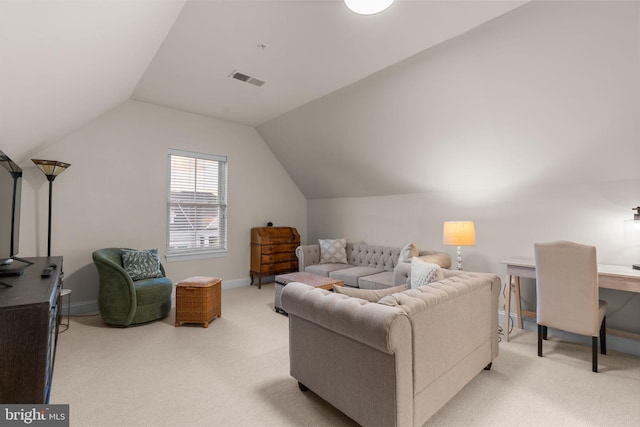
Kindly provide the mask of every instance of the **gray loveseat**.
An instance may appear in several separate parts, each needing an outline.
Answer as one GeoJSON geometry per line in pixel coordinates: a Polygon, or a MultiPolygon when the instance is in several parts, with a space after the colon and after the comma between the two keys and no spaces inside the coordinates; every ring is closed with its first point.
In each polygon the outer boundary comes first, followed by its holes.
{"type": "Polygon", "coordinates": [[[282,305],[289,314],[290,346],[290,374],[298,381],[301,390],[309,389],[360,424],[366,426],[421,426],[469,382],[484,369],[488,369],[498,354],[498,297],[501,285],[499,277],[491,274],[444,271],[444,279],[425,286],[386,296],[376,303],[308,286],[298,282],[287,284],[282,293],[282,305]]]}
{"type": "MultiPolygon", "coordinates": [[[[410,273],[410,262],[399,262],[399,258],[402,248],[372,245],[364,243],[346,243],[347,264],[339,263],[320,263],[320,245],[301,245],[295,250],[299,263],[299,271],[311,273],[343,281],[345,286],[358,287],[364,289],[382,289],[399,285],[405,284],[410,273]]],[[[444,252],[426,251],[420,251],[419,256],[426,261],[439,265],[443,268],[449,268],[451,264],[450,256],[444,252]]]]}

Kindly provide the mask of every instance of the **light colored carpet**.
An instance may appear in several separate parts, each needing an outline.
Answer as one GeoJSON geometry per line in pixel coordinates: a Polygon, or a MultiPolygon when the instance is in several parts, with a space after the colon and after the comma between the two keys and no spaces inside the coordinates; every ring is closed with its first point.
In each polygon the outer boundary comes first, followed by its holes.
{"type": "MultiPolygon", "coordinates": [[[[111,328],[103,324],[99,316],[72,317],[70,329],[59,336],[51,403],[69,403],[71,426],[354,426],[354,422],[311,392],[302,393],[288,373],[288,319],[273,310],[274,284],[265,284],[260,291],[255,286],[223,290],[222,318],[214,320],[207,329],[197,325],[174,326],[174,312],[165,319],[148,325],[123,329],[111,328]]],[[[483,371],[444,407],[427,422],[426,426],[636,426],[640,417],[640,358],[615,352],[600,357],[600,373],[591,373],[590,347],[550,338],[545,344],[544,358],[536,357],[536,333],[515,329],[509,343],[500,343],[500,356],[495,360],[491,371],[483,371]]]]}

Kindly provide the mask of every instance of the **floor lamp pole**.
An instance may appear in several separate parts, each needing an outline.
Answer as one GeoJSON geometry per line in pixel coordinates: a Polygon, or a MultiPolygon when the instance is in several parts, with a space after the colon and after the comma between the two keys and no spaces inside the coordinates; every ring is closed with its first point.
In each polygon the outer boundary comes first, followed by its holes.
{"type": "Polygon", "coordinates": [[[55,176],[47,177],[49,181],[49,191],[48,214],[48,237],[47,256],[50,257],[51,255],[51,239],[52,217],[52,186],[55,176]]]}

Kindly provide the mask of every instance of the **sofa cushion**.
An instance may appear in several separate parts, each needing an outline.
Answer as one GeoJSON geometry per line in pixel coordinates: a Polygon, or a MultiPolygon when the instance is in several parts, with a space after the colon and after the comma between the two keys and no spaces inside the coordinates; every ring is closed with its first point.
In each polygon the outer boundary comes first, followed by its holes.
{"type": "Polygon", "coordinates": [[[346,286],[359,287],[358,280],[360,277],[374,275],[383,272],[384,270],[380,268],[364,267],[352,267],[344,269],[336,270],[329,273],[329,277],[338,280],[342,280],[346,286]]]}
{"type": "Polygon", "coordinates": [[[412,288],[416,288],[444,278],[442,271],[439,265],[426,262],[417,257],[414,257],[411,262],[411,271],[409,285],[412,288]]]}
{"type": "Polygon", "coordinates": [[[347,263],[346,246],[346,239],[319,239],[320,253],[320,263],[340,263],[345,264],[347,263]]]}
{"type": "Polygon", "coordinates": [[[402,285],[403,283],[396,284],[394,280],[395,280],[394,272],[390,271],[385,271],[380,273],[372,275],[360,277],[358,281],[359,288],[364,289],[384,289],[398,285],[402,285]]]}
{"type": "Polygon", "coordinates": [[[160,267],[158,252],[157,248],[153,249],[143,250],[134,250],[122,249],[121,255],[122,259],[122,265],[124,269],[129,275],[133,281],[163,277],[160,267]]]}
{"type": "Polygon", "coordinates": [[[171,302],[171,298],[173,287],[171,280],[165,277],[157,277],[159,278],[145,279],[135,282],[134,287],[136,295],[136,302],[138,306],[142,306],[165,301],[171,302]]]}
{"type": "Polygon", "coordinates": [[[399,286],[383,289],[360,289],[348,287],[340,286],[333,286],[334,293],[335,292],[358,298],[363,299],[370,302],[377,302],[386,295],[390,295],[397,292],[401,292],[408,289],[407,285],[403,285],[399,286]]]}
{"type": "Polygon", "coordinates": [[[326,277],[328,277],[331,272],[339,270],[352,268],[352,266],[348,264],[329,263],[331,264],[320,264],[310,265],[305,268],[305,272],[306,272],[326,277]]]}

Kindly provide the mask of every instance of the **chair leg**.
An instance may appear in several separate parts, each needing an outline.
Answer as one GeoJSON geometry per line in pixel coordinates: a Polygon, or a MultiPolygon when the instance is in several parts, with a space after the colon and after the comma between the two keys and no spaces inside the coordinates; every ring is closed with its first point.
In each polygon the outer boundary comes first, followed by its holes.
{"type": "Polygon", "coordinates": [[[603,319],[600,330],[600,350],[601,354],[606,355],[606,315],[603,319]]]}
{"type": "Polygon", "coordinates": [[[547,326],[543,326],[543,340],[547,340],[548,336],[548,330],[547,326]]]}
{"type": "Polygon", "coordinates": [[[542,345],[543,329],[544,327],[543,326],[538,324],[538,356],[541,357],[542,357],[542,345]]]}
{"type": "Polygon", "coordinates": [[[597,373],[598,371],[598,353],[597,349],[598,345],[598,337],[592,337],[592,371],[597,373]]]}

